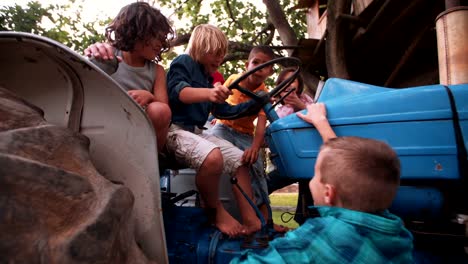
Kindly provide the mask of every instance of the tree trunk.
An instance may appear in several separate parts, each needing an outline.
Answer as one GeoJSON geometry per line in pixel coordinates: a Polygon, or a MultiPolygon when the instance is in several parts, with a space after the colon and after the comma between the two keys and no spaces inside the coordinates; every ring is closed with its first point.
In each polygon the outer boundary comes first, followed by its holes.
{"type": "Polygon", "coordinates": [[[334,77],[346,79],[349,79],[349,75],[346,60],[346,34],[347,26],[346,22],[341,18],[343,14],[350,14],[352,0],[344,0],[342,1],[329,1],[327,7],[328,12],[327,23],[326,57],[326,63],[328,76],[329,78],[334,77]]]}
{"type": "MultiPolygon", "coordinates": [[[[263,0],[268,12],[270,21],[274,26],[278,32],[283,45],[288,46],[297,45],[298,39],[294,31],[287,20],[282,8],[277,0],[263,0]]],[[[292,54],[293,50],[288,50],[288,55],[292,54]]]]}
{"type": "MultiPolygon", "coordinates": [[[[284,46],[293,46],[298,44],[298,39],[293,29],[287,20],[283,10],[277,0],[262,0],[266,7],[269,15],[269,19],[276,29],[284,46]]],[[[308,72],[302,72],[307,92],[311,95],[313,95],[319,82],[318,77],[308,72]]],[[[291,56],[294,50],[290,49],[287,51],[289,56],[291,56]]]]}

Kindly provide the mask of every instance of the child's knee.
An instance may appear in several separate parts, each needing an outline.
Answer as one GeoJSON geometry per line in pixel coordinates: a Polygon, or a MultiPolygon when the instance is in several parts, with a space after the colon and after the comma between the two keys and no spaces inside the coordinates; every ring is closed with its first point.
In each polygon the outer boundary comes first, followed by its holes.
{"type": "Polygon", "coordinates": [[[218,170],[222,171],[223,167],[223,157],[221,152],[219,148],[214,148],[206,157],[203,163],[204,166],[207,167],[211,168],[214,170],[218,170]]]}
{"type": "Polygon", "coordinates": [[[233,170],[234,174],[238,177],[245,177],[249,179],[250,179],[249,168],[247,165],[243,164],[239,164],[239,166],[234,166],[235,169],[233,170]],[[238,168],[235,168],[236,167],[238,168]]]}
{"type": "Polygon", "coordinates": [[[154,102],[150,104],[149,104],[146,109],[147,113],[151,120],[155,121],[156,119],[158,123],[162,124],[169,123],[172,117],[172,114],[170,109],[168,105],[163,103],[158,102],[154,102]]]}

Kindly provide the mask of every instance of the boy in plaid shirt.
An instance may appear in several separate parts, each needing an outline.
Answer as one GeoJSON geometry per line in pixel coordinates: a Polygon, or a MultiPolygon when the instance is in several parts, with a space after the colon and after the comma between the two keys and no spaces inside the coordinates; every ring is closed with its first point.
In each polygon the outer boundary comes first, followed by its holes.
{"type": "Polygon", "coordinates": [[[380,141],[355,137],[336,137],[327,119],[325,106],[321,103],[307,105],[307,114],[297,113],[300,118],[314,125],[324,140],[315,165],[315,174],[309,185],[315,205],[310,208],[318,211],[319,217],[311,218],[298,228],[286,233],[284,237],[273,240],[267,249],[260,252],[246,251],[238,258],[233,259],[231,263],[393,263],[412,263],[413,238],[410,232],[405,228],[401,219],[387,211],[395,196],[400,182],[400,164],[396,153],[386,144],[380,141]]]}

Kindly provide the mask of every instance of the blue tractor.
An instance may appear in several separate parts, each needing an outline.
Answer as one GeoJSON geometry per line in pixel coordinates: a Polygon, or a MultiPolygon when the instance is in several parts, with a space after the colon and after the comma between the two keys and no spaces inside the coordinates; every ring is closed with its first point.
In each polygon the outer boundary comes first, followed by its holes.
{"type": "MultiPolygon", "coordinates": [[[[130,211],[113,212],[108,215],[119,216],[119,221],[90,221],[91,225],[84,228],[85,235],[72,235],[68,243],[58,246],[51,242],[43,244],[51,252],[68,252],[71,259],[89,261],[109,257],[113,247],[101,247],[96,250],[98,243],[108,239],[109,226],[118,227],[125,219],[122,215],[130,215],[124,234],[132,233],[131,239],[145,259],[165,263],[227,263],[246,249],[261,250],[267,247],[270,240],[282,235],[273,231],[270,223],[262,220],[263,229],[252,237],[230,239],[208,224],[203,211],[197,204],[197,190],[192,188],[177,192],[175,181],[193,181],[194,178],[169,175],[159,168],[153,127],[143,111],[108,75],[85,58],[57,42],[32,34],[12,32],[0,32],[0,90],[3,112],[12,105],[10,98],[22,98],[28,108],[42,114],[39,130],[45,122],[87,136],[92,164],[106,182],[106,186],[122,186],[132,192],[116,189],[132,198],[127,201],[130,211]]],[[[466,70],[450,73],[451,79],[440,84],[422,85],[396,89],[338,78],[328,78],[316,94],[316,101],[326,103],[329,120],[338,136],[353,135],[383,140],[393,147],[401,159],[402,169],[401,186],[390,210],[401,217],[415,237],[415,260],[420,263],[467,263],[468,229],[468,80],[466,70]]],[[[263,106],[270,122],[266,136],[273,161],[285,181],[307,182],[311,178],[314,165],[322,140],[314,128],[294,115],[279,119],[268,100],[281,92],[290,80],[286,80],[268,94],[254,94],[243,91],[263,106]]],[[[0,187],[24,183],[10,174],[27,168],[16,165],[11,170],[6,161],[25,162],[26,151],[9,152],[12,145],[2,139],[0,146],[0,187]]],[[[21,232],[16,237],[0,238],[0,250],[7,260],[17,261],[13,240],[23,238],[21,232]]],[[[7,116],[0,112],[0,135],[13,140],[9,133],[21,132],[24,127],[20,121],[14,129],[6,130],[7,116]]],[[[47,226],[50,233],[49,222],[33,217],[20,217],[10,210],[17,222],[34,223],[31,228],[47,226]]],[[[305,63],[293,58],[280,58],[270,63],[286,62],[298,65],[297,74],[305,63]]],[[[0,229],[4,235],[8,230],[10,217],[0,217],[0,229]]],[[[230,88],[242,90],[238,85],[241,79],[266,65],[261,65],[240,78],[230,88]]],[[[9,201],[15,201],[19,194],[5,188],[9,201]]],[[[138,262],[122,253],[119,260],[129,263],[138,262]]],[[[38,255],[47,261],[49,255],[41,253],[41,247],[35,247],[38,255]]],[[[229,187],[237,182],[229,178],[223,185],[229,187]]],[[[28,112],[20,107],[21,111],[9,112],[11,116],[28,112]]],[[[116,236],[111,237],[117,242],[113,246],[125,244],[116,236]]],[[[99,196],[100,188],[85,192],[99,196]]],[[[0,212],[5,211],[7,203],[0,203],[0,212]]],[[[74,222],[72,211],[65,222],[74,222]]],[[[296,214],[307,214],[299,209],[296,214]]]]}
{"type": "MultiPolygon", "coordinates": [[[[400,89],[384,88],[331,77],[317,96],[319,102],[326,103],[329,120],[338,136],[348,136],[355,135],[384,141],[393,147],[399,156],[402,165],[401,186],[390,210],[404,219],[405,223],[415,237],[415,259],[421,263],[458,262],[467,260],[466,249],[467,212],[468,208],[467,185],[467,161],[466,150],[468,126],[466,111],[468,107],[468,85],[433,85],[400,89]]],[[[272,225],[265,222],[265,228],[251,239],[227,239],[218,231],[203,227],[204,219],[203,212],[199,209],[174,205],[165,210],[166,234],[178,234],[173,237],[167,237],[168,247],[174,249],[168,253],[172,263],[181,263],[189,259],[197,259],[197,263],[224,263],[246,249],[260,250],[267,247],[268,241],[280,235],[272,231],[272,225]]],[[[297,181],[307,182],[312,177],[314,165],[322,140],[315,128],[294,115],[279,119],[269,103],[263,107],[271,123],[267,130],[267,139],[273,161],[286,182],[297,181]]],[[[173,199],[177,202],[193,194],[189,192],[173,199]]],[[[307,215],[307,210],[295,212],[301,215],[307,215]]],[[[275,95],[278,90],[274,89],[269,96],[275,95]]],[[[261,97],[255,100],[262,101],[261,97]]]]}

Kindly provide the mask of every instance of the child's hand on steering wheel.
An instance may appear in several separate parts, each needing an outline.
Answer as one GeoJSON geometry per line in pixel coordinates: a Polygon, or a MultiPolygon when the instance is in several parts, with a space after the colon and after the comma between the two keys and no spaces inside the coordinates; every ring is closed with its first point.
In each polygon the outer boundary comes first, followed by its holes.
{"type": "Polygon", "coordinates": [[[227,98],[232,94],[231,90],[230,90],[219,82],[218,82],[214,84],[214,88],[210,89],[210,91],[209,98],[210,102],[219,103],[224,103],[227,98]]]}

